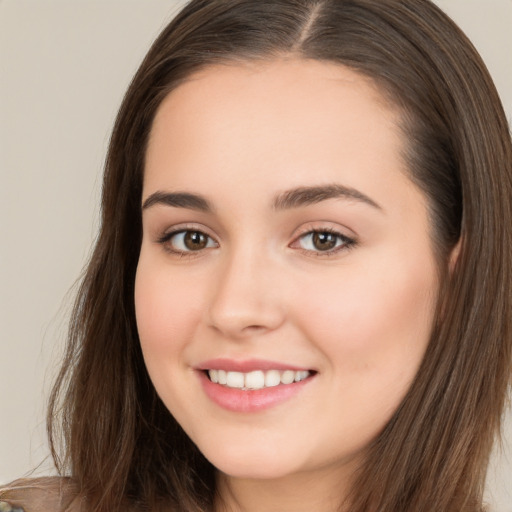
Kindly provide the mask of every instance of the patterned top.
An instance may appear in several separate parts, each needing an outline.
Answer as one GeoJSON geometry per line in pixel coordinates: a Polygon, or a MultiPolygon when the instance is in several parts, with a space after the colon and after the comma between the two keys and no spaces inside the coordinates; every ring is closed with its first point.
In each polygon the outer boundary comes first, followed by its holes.
{"type": "Polygon", "coordinates": [[[0,485],[0,512],[86,512],[86,506],[82,507],[82,503],[77,494],[72,479],[64,477],[53,476],[51,477],[44,477],[20,479],[5,485],[0,485]]]}
{"type": "Polygon", "coordinates": [[[24,512],[24,509],[20,507],[14,507],[12,506],[8,503],[4,501],[0,501],[0,512],[24,512]]]}
{"type": "MultiPolygon", "coordinates": [[[[78,492],[78,487],[73,478],[69,477],[51,476],[47,477],[40,477],[19,479],[6,485],[0,485],[0,512],[92,512],[84,496],[78,492]]],[[[130,508],[126,506],[122,512],[129,512],[130,508]]]]}

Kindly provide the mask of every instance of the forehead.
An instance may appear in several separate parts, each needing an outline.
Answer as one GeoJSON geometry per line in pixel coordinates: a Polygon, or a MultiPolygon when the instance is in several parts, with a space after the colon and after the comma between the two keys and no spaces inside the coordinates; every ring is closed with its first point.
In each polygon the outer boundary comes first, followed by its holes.
{"type": "Polygon", "coordinates": [[[341,181],[348,186],[374,188],[377,181],[386,188],[389,183],[384,177],[406,170],[402,159],[403,139],[399,129],[399,114],[387,101],[370,79],[341,65],[310,60],[289,59],[267,62],[221,65],[206,68],[195,74],[168,95],[159,108],[155,117],[148,145],[144,185],[154,189],[171,184],[173,188],[203,187],[205,192],[212,190],[211,185],[226,185],[233,189],[235,184],[241,180],[255,191],[261,188],[284,189],[320,181],[324,183],[341,181]],[[212,174],[216,177],[215,184],[210,183],[212,174]]]}
{"type": "MultiPolygon", "coordinates": [[[[253,119],[254,123],[242,123],[255,134],[257,120],[264,122],[264,130],[296,120],[301,122],[295,128],[317,127],[319,122],[324,128],[323,132],[330,128],[327,124],[336,114],[342,122],[344,118],[368,129],[376,116],[388,117],[392,124],[398,116],[397,110],[384,96],[371,79],[342,65],[308,59],[290,59],[233,63],[209,66],[191,75],[167,96],[158,109],[153,124],[152,137],[161,124],[167,123],[174,117],[183,127],[197,120],[199,114],[202,124],[209,121],[219,127],[245,119],[253,119]],[[369,123],[361,124],[366,119],[369,123]]],[[[293,130],[294,126],[287,124],[288,130],[293,130]]]]}

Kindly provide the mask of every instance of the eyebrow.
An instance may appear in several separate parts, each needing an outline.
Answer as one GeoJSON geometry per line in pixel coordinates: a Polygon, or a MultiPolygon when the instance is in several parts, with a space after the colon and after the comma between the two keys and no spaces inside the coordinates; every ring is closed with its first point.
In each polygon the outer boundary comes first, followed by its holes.
{"type": "Polygon", "coordinates": [[[196,210],[207,213],[214,211],[209,201],[200,195],[184,192],[167,192],[157,191],[149,196],[143,203],[142,210],[145,210],[155,205],[163,205],[180,208],[196,210]]]}
{"type": "Polygon", "coordinates": [[[358,201],[373,207],[379,210],[383,210],[381,206],[369,197],[356,189],[338,184],[330,184],[328,185],[305,187],[298,187],[278,194],[273,203],[274,209],[279,210],[295,208],[318,203],[326,200],[339,198],[358,201]]]}
{"type": "MultiPolygon", "coordinates": [[[[356,189],[338,184],[331,184],[327,185],[304,187],[299,187],[279,193],[274,199],[272,206],[276,210],[282,210],[291,209],[318,203],[326,200],[339,198],[358,201],[373,207],[379,210],[383,210],[381,206],[369,197],[356,189]]],[[[204,197],[197,194],[186,192],[169,192],[157,191],[149,196],[143,203],[142,210],[145,210],[155,205],[162,205],[195,210],[207,213],[211,213],[214,209],[209,201],[204,197]]]]}

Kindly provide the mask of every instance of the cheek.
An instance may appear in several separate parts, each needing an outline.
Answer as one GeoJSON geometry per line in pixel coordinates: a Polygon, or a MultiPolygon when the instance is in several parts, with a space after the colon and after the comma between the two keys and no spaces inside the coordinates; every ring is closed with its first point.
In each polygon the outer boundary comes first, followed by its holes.
{"type": "Polygon", "coordinates": [[[183,417],[183,411],[187,411],[186,393],[187,387],[184,376],[190,374],[187,362],[190,343],[197,328],[201,305],[199,297],[204,292],[197,286],[190,286],[191,278],[180,273],[173,272],[164,264],[156,258],[146,255],[142,252],[136,275],[134,295],[137,327],[144,360],[148,373],[158,395],[176,418],[183,417]]]}
{"type": "MultiPolygon", "coordinates": [[[[301,308],[312,312],[302,322],[302,329],[323,353],[329,367],[329,392],[323,408],[332,407],[333,402],[340,405],[336,423],[343,426],[333,444],[337,442],[342,446],[349,438],[360,448],[376,436],[389,420],[407,392],[419,368],[430,337],[436,288],[433,274],[425,274],[425,267],[414,266],[410,267],[387,267],[387,273],[365,271],[361,273],[354,268],[348,269],[342,280],[331,279],[331,285],[324,288],[328,292],[320,294],[304,289],[304,301],[301,308]],[[318,295],[323,295],[322,301],[318,299],[318,295]]],[[[332,418],[326,416],[324,428],[328,431],[332,418]]],[[[318,280],[313,288],[318,289],[318,280]]],[[[320,409],[317,417],[322,418],[320,409]]]]}
{"type": "Polygon", "coordinates": [[[420,363],[430,337],[437,289],[434,269],[429,260],[426,266],[418,262],[409,262],[402,259],[399,265],[381,262],[373,265],[363,265],[359,268],[346,267],[338,277],[334,276],[323,287],[324,293],[318,293],[318,282],[310,284],[317,290],[315,294],[312,289],[303,295],[305,299],[301,309],[312,312],[306,317],[309,324],[305,327],[336,370],[344,375],[350,375],[383,385],[403,385],[404,380],[409,382],[413,377],[420,363]]]}
{"type": "Polygon", "coordinates": [[[141,255],[135,281],[135,303],[137,327],[141,344],[145,359],[149,363],[153,356],[156,360],[163,355],[168,360],[170,355],[178,351],[192,335],[194,329],[197,325],[201,307],[197,296],[200,292],[196,286],[187,286],[188,281],[182,276],[161,268],[157,263],[141,255]]]}

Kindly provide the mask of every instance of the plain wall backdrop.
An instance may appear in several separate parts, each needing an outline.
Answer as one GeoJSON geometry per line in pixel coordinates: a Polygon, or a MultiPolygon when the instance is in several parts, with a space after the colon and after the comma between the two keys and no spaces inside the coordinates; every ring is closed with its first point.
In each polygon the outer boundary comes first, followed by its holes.
{"type": "MultiPolygon", "coordinates": [[[[0,365],[0,483],[25,475],[37,466],[36,474],[52,473],[45,436],[44,411],[49,386],[57,367],[65,336],[66,324],[75,285],[89,254],[97,224],[102,165],[113,120],[127,85],[150,44],[183,2],[174,0],[0,0],[0,168],[2,185],[0,191],[0,365]]],[[[512,0],[437,0],[438,4],[465,30],[483,56],[494,78],[510,120],[512,116],[512,0]]],[[[488,495],[494,512],[512,512],[512,416],[509,412],[506,423],[506,437],[502,452],[494,456],[488,479],[488,495]]]]}

